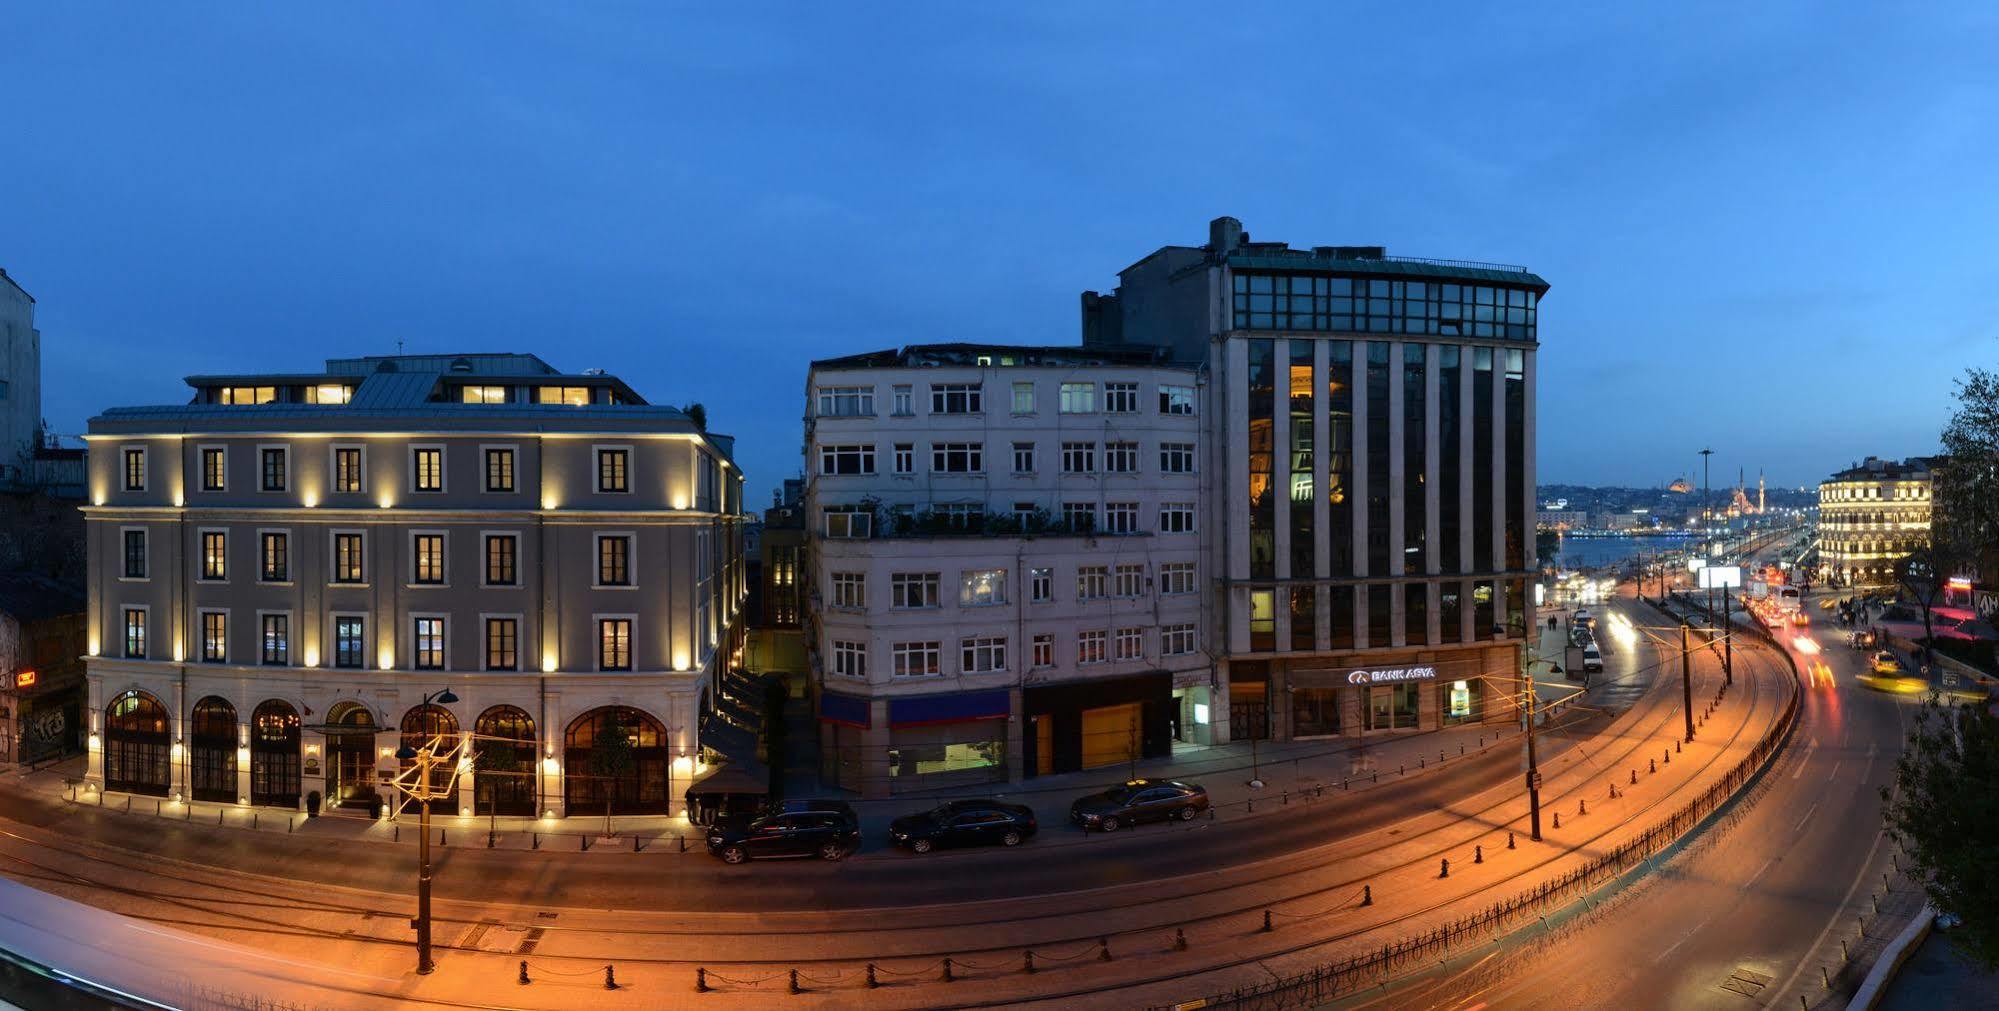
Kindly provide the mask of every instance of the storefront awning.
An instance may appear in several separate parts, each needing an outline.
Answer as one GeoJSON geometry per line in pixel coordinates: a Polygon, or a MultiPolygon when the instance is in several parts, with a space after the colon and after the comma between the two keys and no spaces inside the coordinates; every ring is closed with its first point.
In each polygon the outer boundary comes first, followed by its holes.
{"type": "Polygon", "coordinates": [[[759,796],[768,795],[768,777],[761,778],[736,765],[728,765],[690,786],[686,792],[686,796],[744,795],[759,796]]]}
{"type": "Polygon", "coordinates": [[[833,723],[864,729],[871,727],[871,716],[870,701],[866,698],[826,692],[820,696],[819,717],[821,722],[833,723]]]}
{"type": "Polygon", "coordinates": [[[891,700],[889,716],[891,728],[912,727],[1009,718],[1011,707],[1008,689],[925,696],[891,700]]]}

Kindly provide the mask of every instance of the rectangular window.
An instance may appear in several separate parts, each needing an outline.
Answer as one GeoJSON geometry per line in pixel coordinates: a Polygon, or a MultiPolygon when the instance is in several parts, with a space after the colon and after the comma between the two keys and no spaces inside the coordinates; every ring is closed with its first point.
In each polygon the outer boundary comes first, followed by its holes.
{"type": "Polygon", "coordinates": [[[142,449],[125,449],[124,454],[124,491],[145,491],[147,481],[146,451],[142,449]]]}
{"type": "Polygon", "coordinates": [[[1308,585],[1293,585],[1289,591],[1291,649],[1299,651],[1310,651],[1316,649],[1317,631],[1316,587],[1308,585]]]}
{"type": "Polygon", "coordinates": [[[828,417],[843,417],[866,416],[874,414],[873,386],[833,386],[818,388],[818,415],[828,417]]]}
{"type": "Polygon", "coordinates": [[[412,534],[412,583],[424,585],[443,585],[446,580],[445,553],[445,535],[438,533],[412,534]]]}
{"type": "Polygon", "coordinates": [[[412,449],[413,487],[416,492],[441,492],[444,487],[443,460],[443,449],[439,447],[425,447],[412,449]]]}
{"type": "Polygon", "coordinates": [[[1035,634],[1032,639],[1032,666],[1036,668],[1048,668],[1054,666],[1053,638],[1052,634],[1035,634]]]}
{"type": "Polygon", "coordinates": [[[982,384],[932,384],[931,389],[931,414],[961,414],[982,413],[982,384]]]}
{"type": "Polygon", "coordinates": [[[227,662],[227,613],[219,611],[203,611],[200,616],[202,635],[201,658],[203,662],[227,662]]]}
{"type": "MultiPolygon", "coordinates": [[[[629,478],[629,465],[630,451],[626,449],[599,449],[597,453],[597,490],[601,493],[625,493],[630,491],[629,478]]],[[[870,452],[870,470],[872,462],[870,452]]]]}
{"type": "Polygon", "coordinates": [[[939,594],[940,577],[938,573],[894,573],[891,577],[891,609],[917,609],[938,607],[940,603],[939,594]]]}
{"type": "Polygon", "coordinates": [[[220,531],[202,531],[201,535],[202,553],[202,580],[223,580],[227,578],[226,556],[227,552],[227,533],[220,531]]]}
{"type": "Polygon", "coordinates": [[[1114,653],[1115,659],[1123,661],[1143,659],[1143,629],[1135,627],[1117,629],[1114,638],[1114,653]]]}
{"type": "Polygon", "coordinates": [[[1195,409],[1194,388],[1189,386],[1163,385],[1159,388],[1159,410],[1161,414],[1172,415],[1194,415],[1195,409]]]}
{"type": "Polygon", "coordinates": [[[1090,533],[1097,529],[1096,507],[1094,503],[1085,503],[1065,502],[1062,506],[1064,523],[1067,530],[1073,533],[1090,533]]]}
{"type": "Polygon", "coordinates": [[[1160,583],[1162,595],[1182,595],[1196,592],[1196,564],[1192,562],[1163,563],[1160,567],[1160,583]]]}
{"type": "Polygon", "coordinates": [[[1059,391],[1059,411],[1066,414],[1083,413],[1095,413],[1095,384],[1088,382],[1066,382],[1061,384],[1059,391]]]}
{"type": "Polygon", "coordinates": [[[1095,458],[1096,444],[1092,442],[1062,442],[1062,472],[1069,474],[1090,474],[1095,472],[1095,458]]]}
{"type": "Polygon", "coordinates": [[[148,559],[147,555],[148,535],[145,530],[125,530],[123,534],[124,560],[124,577],[130,579],[146,579],[148,571],[148,559]]]}
{"type": "Polygon", "coordinates": [[[933,641],[925,642],[906,642],[893,644],[893,676],[900,677],[936,676],[941,674],[941,643],[933,641]]]}
{"type": "Polygon", "coordinates": [[[332,449],[334,469],[333,491],[337,493],[365,493],[365,474],[363,464],[363,448],[356,446],[339,446],[332,449]]]}
{"type": "Polygon", "coordinates": [[[866,573],[850,572],[836,572],[832,574],[833,605],[837,607],[866,609],[866,573]]]}
{"type": "Polygon", "coordinates": [[[1246,405],[1248,420],[1246,451],[1239,456],[1246,464],[1248,503],[1248,573],[1251,579],[1271,579],[1275,577],[1275,500],[1278,477],[1275,472],[1274,418],[1277,380],[1273,340],[1253,339],[1247,342],[1246,405]]]}
{"type": "Polygon", "coordinates": [[[1117,597],[1134,598],[1145,595],[1145,566],[1141,563],[1136,564],[1117,564],[1114,569],[1114,592],[1117,597]]]}
{"type": "Polygon", "coordinates": [[[1104,393],[1104,405],[1106,413],[1136,413],[1139,409],[1139,387],[1137,383],[1121,382],[1106,382],[1103,387],[1104,393]]]}
{"type": "Polygon", "coordinates": [[[1035,389],[1033,382],[1013,382],[1012,387],[1012,394],[1011,411],[1015,414],[1027,414],[1034,413],[1036,408],[1035,389]]]}
{"type": "Polygon", "coordinates": [[[872,536],[874,512],[871,507],[860,505],[844,506],[826,506],[823,511],[826,538],[855,538],[864,539],[872,536]]]}
{"type": "Polygon", "coordinates": [[[519,537],[512,534],[496,534],[485,537],[486,583],[495,586],[515,586],[518,580],[517,561],[519,537]]]}
{"type": "Polygon", "coordinates": [[[261,662],[266,665],[284,666],[289,664],[289,616],[284,614],[266,614],[261,617],[261,662]]]}
{"type": "Polygon", "coordinates": [[[334,666],[338,668],[357,669],[365,667],[367,663],[366,652],[365,619],[357,616],[336,616],[334,620],[334,666]]]}
{"type": "Polygon", "coordinates": [[[1163,503],[1161,507],[1159,532],[1163,534],[1172,533],[1192,533],[1196,531],[1195,518],[1195,506],[1191,503],[1163,503]]]}
{"type": "Polygon", "coordinates": [[[1173,474],[1192,474],[1195,470],[1195,446],[1191,443],[1162,443],[1160,449],[1160,469],[1162,473],[1173,474]]]}
{"type": "Polygon", "coordinates": [[[267,447],[259,449],[260,469],[260,490],[267,492],[281,492],[286,490],[288,485],[288,449],[281,447],[267,447]]]}
{"type": "Polygon", "coordinates": [[[913,393],[912,386],[904,384],[892,386],[893,409],[892,413],[897,416],[913,416],[913,393]]]}
{"type": "Polygon", "coordinates": [[[989,569],[985,570],[967,570],[962,573],[961,584],[960,605],[966,607],[998,605],[1006,603],[1007,569],[989,569]]]}
{"type": "Polygon", "coordinates": [[[1052,601],[1053,568],[1041,567],[1030,569],[1030,601],[1034,603],[1044,603],[1052,601]]]}
{"type": "Polygon", "coordinates": [[[1405,584],[1405,643],[1411,646],[1428,644],[1428,585],[1420,583],[1405,584]]]}
{"type": "Polygon", "coordinates": [[[420,670],[443,670],[445,665],[445,619],[440,617],[418,617],[413,620],[413,636],[414,668],[420,670]]]}
{"type": "Polygon", "coordinates": [[[226,449],[222,447],[204,447],[200,450],[202,482],[201,486],[203,491],[226,491],[226,449]]]}
{"type": "Polygon", "coordinates": [[[506,493],[515,491],[515,450],[511,448],[485,448],[484,455],[485,490],[490,493],[506,493]]]}
{"type": "Polygon", "coordinates": [[[350,403],[353,391],[352,387],[342,384],[318,384],[305,387],[307,403],[326,405],[337,405],[350,403]]]}
{"type": "Polygon", "coordinates": [[[1006,639],[1001,636],[961,639],[961,674],[972,674],[1001,672],[1007,670],[1006,653],[1006,639]]]}
{"type": "Polygon", "coordinates": [[[1137,473],[1139,469],[1139,447],[1137,442],[1106,442],[1104,446],[1104,469],[1106,473],[1137,473]]]}
{"type": "Polygon", "coordinates": [[[983,443],[932,443],[933,458],[932,471],[939,473],[983,473],[983,443]]]}
{"type": "Polygon", "coordinates": [[[1401,684],[1389,686],[1375,686],[1369,689],[1368,716],[1369,730],[1410,729],[1418,725],[1419,686],[1414,684],[1401,684]]]}
{"type": "Polygon", "coordinates": [[[1105,504],[1103,530],[1112,534],[1130,534],[1139,532],[1139,504],[1134,502],[1114,502],[1105,504]]]}
{"type": "Polygon", "coordinates": [[[914,468],[913,457],[914,459],[913,444],[909,443],[898,443],[894,445],[893,456],[894,473],[904,475],[913,474],[914,468]]]}
{"type": "Polygon", "coordinates": [[[618,535],[614,536],[598,536],[597,541],[597,583],[602,586],[631,586],[630,558],[632,545],[630,536],[618,535]]]}
{"type": "Polygon", "coordinates": [[[587,406],[592,402],[589,387],[575,386],[551,386],[536,387],[536,402],[544,405],[587,406]]]}
{"type": "Polygon", "coordinates": [[[124,612],[125,630],[124,657],[143,660],[147,655],[147,627],[148,611],[142,608],[126,608],[124,612]]]}
{"type": "Polygon", "coordinates": [[[333,535],[334,559],[332,583],[362,583],[365,577],[364,560],[365,554],[363,533],[337,533],[333,535]]]}
{"type": "Polygon", "coordinates": [[[506,617],[502,618],[488,618],[485,622],[485,669],[491,671],[516,671],[518,664],[518,619],[506,617]]]}
{"type": "Polygon", "coordinates": [[[289,582],[289,561],[288,532],[265,532],[260,535],[260,553],[261,557],[260,580],[266,582],[289,582]]]}
{"type": "Polygon", "coordinates": [[[1012,471],[1017,474],[1025,474],[1035,472],[1035,442],[1013,442],[1012,447],[1012,471]]]}
{"type": "Polygon", "coordinates": [[[1078,568],[1077,594],[1078,600],[1088,600],[1104,598],[1108,595],[1108,567],[1099,565],[1097,566],[1082,566],[1078,568]]]}
{"type": "Polygon", "coordinates": [[[1162,655],[1175,656],[1192,654],[1198,649],[1196,627],[1193,622],[1161,626],[1162,655]]]}
{"type": "Polygon", "coordinates": [[[1107,632],[1103,630],[1078,631],[1077,638],[1077,661],[1079,665],[1099,664],[1107,661],[1107,632]]]}
{"type": "Polygon", "coordinates": [[[508,388],[504,386],[490,385],[468,385],[460,388],[462,404],[502,404],[508,402],[508,388]]]}
{"type": "Polygon", "coordinates": [[[223,387],[218,390],[218,402],[227,405],[253,405],[278,402],[277,388],[273,386],[246,386],[244,387],[223,387]]]}
{"type": "MultiPolygon", "coordinates": [[[[825,445],[820,447],[820,473],[824,475],[866,475],[875,473],[875,449],[873,445],[850,444],[846,445],[825,445]]],[[[903,446],[897,446],[898,472],[904,472],[901,468],[903,446]]]]}
{"type": "MultiPolygon", "coordinates": [[[[1378,576],[1387,575],[1391,547],[1389,541],[1392,497],[1391,472],[1390,392],[1394,384],[1391,367],[1391,345],[1384,341],[1369,341],[1366,350],[1364,390],[1367,418],[1364,436],[1367,482],[1365,513],[1368,574],[1378,576]]],[[[1377,646],[1388,644],[1385,637],[1370,644],[1377,646]]]]}
{"type": "MultiPolygon", "coordinates": [[[[1289,342],[1286,408],[1289,418],[1288,446],[1279,469],[1289,503],[1289,574],[1294,577],[1311,577],[1317,574],[1317,548],[1314,510],[1316,449],[1315,431],[1316,393],[1314,382],[1315,341],[1295,340],[1289,342]]],[[[1304,624],[1307,638],[1313,635],[1314,622],[1308,617],[1304,624]]],[[[1419,488],[1414,491],[1420,497],[1424,492],[1419,488]]]]}
{"type": "Polygon", "coordinates": [[[599,619],[598,626],[599,652],[599,669],[607,671],[627,671],[632,669],[631,641],[633,620],[625,618],[599,619]]]}
{"type": "Polygon", "coordinates": [[[833,673],[840,676],[862,679],[867,678],[867,646],[864,642],[835,639],[832,643],[833,673]]]}
{"type": "Polygon", "coordinates": [[[1252,651],[1267,652],[1275,650],[1275,591],[1270,589],[1252,589],[1249,595],[1250,611],[1249,615],[1250,647],[1252,651]]]}

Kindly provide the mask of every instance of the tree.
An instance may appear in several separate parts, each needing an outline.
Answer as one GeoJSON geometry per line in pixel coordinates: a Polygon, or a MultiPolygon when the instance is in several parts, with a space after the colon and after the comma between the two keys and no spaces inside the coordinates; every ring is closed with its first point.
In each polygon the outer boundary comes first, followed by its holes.
{"type": "Polygon", "coordinates": [[[621,722],[612,725],[608,734],[593,741],[590,761],[591,771],[605,781],[605,836],[611,836],[614,801],[619,782],[635,766],[636,758],[632,738],[637,731],[621,722]]]}
{"type": "Polygon", "coordinates": [[[702,403],[694,402],[680,408],[696,426],[699,431],[707,432],[707,421],[705,407],[702,403]]]}
{"type": "Polygon", "coordinates": [[[1918,550],[1894,562],[1893,572],[1896,583],[1909,592],[1922,609],[1924,627],[1923,666],[1926,676],[1934,662],[1933,641],[1933,608],[1942,599],[1948,565],[1933,545],[1918,550]]]}
{"type": "Polygon", "coordinates": [[[514,746],[489,747],[478,751],[473,756],[478,779],[474,780],[487,791],[489,811],[489,838],[497,832],[497,811],[501,793],[500,778],[521,775],[526,769],[526,764],[521,761],[514,746]],[[492,781],[487,780],[488,776],[494,777],[492,781]]]}
{"type": "Polygon", "coordinates": [[[1999,721],[1986,706],[1944,706],[1933,696],[1921,713],[1897,762],[1895,788],[1882,790],[1886,828],[1913,864],[1912,871],[1936,909],[1960,917],[1963,926],[1952,934],[1959,948],[1990,970],[1999,969],[1999,863],[1991,858],[1999,849],[1999,721]]]}
{"type": "Polygon", "coordinates": [[[1965,565],[1977,567],[1987,579],[1999,574],[1999,516],[1999,373],[1971,368],[1956,384],[1957,407],[1939,437],[1945,455],[1934,465],[1932,505],[1932,543],[1965,565]]]}

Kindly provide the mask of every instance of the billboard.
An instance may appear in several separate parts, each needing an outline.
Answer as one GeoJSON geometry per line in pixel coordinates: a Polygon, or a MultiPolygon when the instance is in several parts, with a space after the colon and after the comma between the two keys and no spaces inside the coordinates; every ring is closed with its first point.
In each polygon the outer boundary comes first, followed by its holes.
{"type": "Polygon", "coordinates": [[[1699,571],[1698,587],[1702,589],[1737,588],[1742,587],[1742,570],[1740,566],[1704,566],[1699,571]]]}

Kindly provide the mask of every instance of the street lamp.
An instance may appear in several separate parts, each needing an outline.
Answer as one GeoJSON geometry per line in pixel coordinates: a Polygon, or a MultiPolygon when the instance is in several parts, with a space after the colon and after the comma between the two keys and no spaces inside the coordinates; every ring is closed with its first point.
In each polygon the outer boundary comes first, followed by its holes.
{"type": "MultiPolygon", "coordinates": [[[[1537,762],[1535,711],[1538,691],[1532,672],[1532,658],[1526,644],[1524,621],[1518,625],[1522,638],[1519,650],[1521,659],[1520,674],[1523,696],[1522,706],[1525,716],[1526,749],[1527,769],[1525,778],[1530,802],[1530,838],[1534,841],[1542,841],[1539,795],[1540,779],[1537,762]]],[[[1494,632],[1502,636],[1508,631],[1509,625],[1494,626],[1494,632]]]]}
{"type": "MultiPolygon", "coordinates": [[[[428,827],[432,790],[432,769],[436,761],[434,742],[427,742],[421,750],[405,742],[395,756],[405,762],[414,760],[417,764],[419,786],[410,792],[420,801],[419,875],[418,882],[418,914],[410,923],[417,933],[418,959],[417,973],[428,974],[435,970],[431,952],[431,869],[428,827]]],[[[418,707],[420,711],[433,703],[448,704],[459,702],[458,697],[448,688],[424,696],[418,707]]]]}

